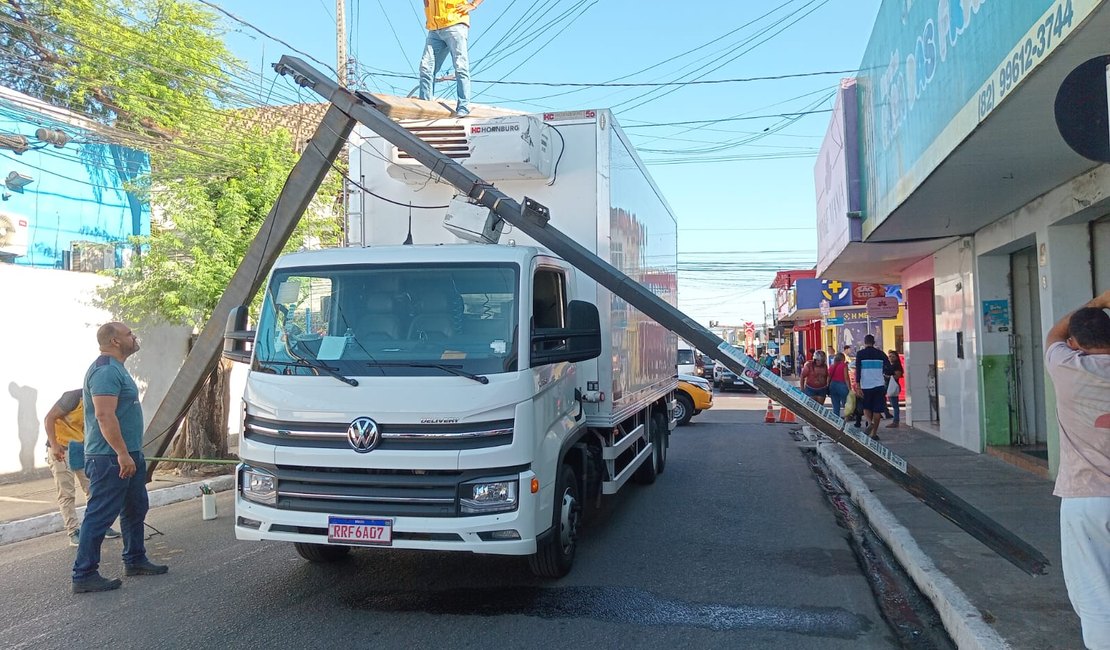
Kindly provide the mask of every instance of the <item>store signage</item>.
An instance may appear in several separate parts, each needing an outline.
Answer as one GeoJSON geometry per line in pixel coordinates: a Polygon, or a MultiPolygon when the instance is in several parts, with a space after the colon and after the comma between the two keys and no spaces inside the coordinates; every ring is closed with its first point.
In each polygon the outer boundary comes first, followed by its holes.
{"type": "Polygon", "coordinates": [[[862,306],[867,304],[868,300],[875,297],[886,296],[885,286],[880,284],[860,283],[853,283],[852,288],[852,304],[862,306]]]}
{"type": "Polygon", "coordinates": [[[899,309],[899,303],[894,299],[886,297],[876,297],[867,301],[867,307],[868,317],[874,319],[884,319],[897,317],[899,309]]]}

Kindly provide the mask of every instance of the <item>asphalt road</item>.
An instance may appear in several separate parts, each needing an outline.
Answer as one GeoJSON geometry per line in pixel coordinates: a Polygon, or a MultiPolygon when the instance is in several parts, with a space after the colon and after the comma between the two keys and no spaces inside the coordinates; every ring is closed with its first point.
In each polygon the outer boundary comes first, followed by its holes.
{"type": "MultiPolygon", "coordinates": [[[[533,579],[523,559],[360,550],[338,565],[320,566],[301,561],[289,544],[237,542],[232,535],[231,493],[219,494],[219,519],[201,521],[199,500],[156,509],[147,520],[162,533],[147,541],[152,559],[172,566],[165,576],[126,578],[120,591],[73,596],[68,588],[73,551],[60,534],[0,548],[0,575],[4,575],[0,613],[0,648],[114,647],[119,648],[307,647],[464,648],[884,648],[897,647],[847,541],[787,425],[762,425],[764,399],[730,394],[673,434],[667,470],[652,487],[629,485],[588,522],[572,574],[558,582],[533,579]]],[[[102,575],[122,575],[118,542],[106,541],[102,575]]]]}

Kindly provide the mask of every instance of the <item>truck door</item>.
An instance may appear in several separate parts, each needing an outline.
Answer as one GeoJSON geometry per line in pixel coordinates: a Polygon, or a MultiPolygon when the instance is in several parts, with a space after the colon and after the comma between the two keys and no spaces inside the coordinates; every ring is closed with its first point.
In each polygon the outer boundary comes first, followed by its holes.
{"type": "MultiPolygon", "coordinates": [[[[574,418],[578,407],[573,395],[576,383],[576,364],[568,362],[545,363],[530,361],[536,388],[534,400],[534,423],[536,434],[541,437],[537,444],[539,467],[550,468],[557,466],[562,441],[576,429],[577,424],[574,418]]],[[[540,265],[533,271],[531,293],[531,331],[567,327],[568,297],[568,271],[559,267],[540,265]]],[[[537,352],[554,350],[567,345],[566,339],[537,342],[530,345],[531,356],[535,358],[537,352]]],[[[541,477],[541,481],[553,480],[553,477],[541,477]]]]}

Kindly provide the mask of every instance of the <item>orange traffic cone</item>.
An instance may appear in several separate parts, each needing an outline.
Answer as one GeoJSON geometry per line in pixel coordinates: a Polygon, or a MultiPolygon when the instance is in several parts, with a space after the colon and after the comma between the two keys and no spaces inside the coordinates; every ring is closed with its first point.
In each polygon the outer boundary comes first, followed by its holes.
{"type": "Polygon", "coordinates": [[[765,418],[765,423],[775,423],[776,421],[772,403],[772,402],[769,398],[765,418]]]}
{"type": "Polygon", "coordinates": [[[793,412],[788,409],[783,405],[780,409],[778,420],[779,423],[796,423],[796,417],[793,412]]]}

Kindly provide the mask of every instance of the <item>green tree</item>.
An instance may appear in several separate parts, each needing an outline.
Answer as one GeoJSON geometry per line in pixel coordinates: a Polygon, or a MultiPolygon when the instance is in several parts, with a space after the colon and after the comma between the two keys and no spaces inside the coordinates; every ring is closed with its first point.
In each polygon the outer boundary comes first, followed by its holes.
{"type": "MultiPolygon", "coordinates": [[[[131,267],[113,272],[116,282],[101,292],[102,303],[122,320],[135,323],[166,322],[199,328],[207,321],[232,275],[273,204],[298,156],[289,132],[273,126],[274,113],[249,110],[258,104],[259,88],[245,81],[241,65],[224,46],[218,17],[197,3],[177,0],[0,0],[0,84],[84,115],[104,126],[103,137],[149,153],[151,173],[137,179],[124,161],[116,161],[118,176],[131,184],[132,194],[150,203],[155,218],[150,237],[135,239],[131,267]]],[[[222,363],[201,391],[174,443],[173,453],[197,457],[227,454],[228,367],[222,363]]],[[[339,176],[331,174],[290,242],[294,248],[310,240],[333,246],[337,240],[339,176]]]]}

